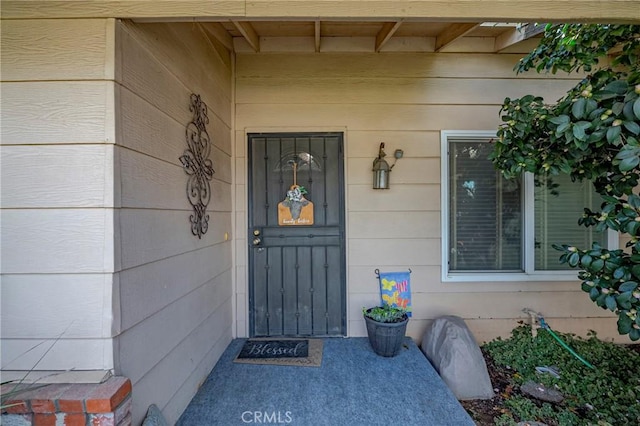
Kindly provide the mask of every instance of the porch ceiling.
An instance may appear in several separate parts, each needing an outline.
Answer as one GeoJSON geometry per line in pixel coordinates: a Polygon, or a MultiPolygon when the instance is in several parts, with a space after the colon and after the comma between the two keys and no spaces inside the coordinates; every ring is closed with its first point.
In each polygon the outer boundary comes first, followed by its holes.
{"type": "MultiPolygon", "coordinates": [[[[371,41],[371,49],[377,51],[415,51],[430,52],[451,51],[453,45],[456,52],[483,52],[488,53],[513,52],[514,46],[527,40],[539,38],[545,25],[490,22],[437,22],[414,18],[410,19],[380,20],[295,20],[220,20],[213,22],[209,20],[199,22],[207,32],[231,50],[249,49],[258,52],[285,50],[290,49],[293,44],[297,44],[297,49],[307,41],[307,46],[315,46],[315,52],[323,51],[324,41],[332,41],[331,51],[354,51],[354,45],[360,40],[362,46],[368,46],[367,39],[371,41]]],[[[141,23],[159,21],[156,19],[136,19],[141,23]]],[[[193,22],[193,20],[180,20],[172,19],[171,21],[193,22]]],[[[531,50],[525,46],[524,51],[531,50]]]]}

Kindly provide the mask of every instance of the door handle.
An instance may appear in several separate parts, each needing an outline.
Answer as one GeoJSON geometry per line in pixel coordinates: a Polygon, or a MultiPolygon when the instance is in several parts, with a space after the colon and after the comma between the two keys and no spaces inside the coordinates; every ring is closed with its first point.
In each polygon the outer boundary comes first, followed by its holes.
{"type": "Polygon", "coordinates": [[[252,242],[253,246],[258,246],[260,245],[262,241],[261,238],[257,237],[255,237],[252,242]]]}

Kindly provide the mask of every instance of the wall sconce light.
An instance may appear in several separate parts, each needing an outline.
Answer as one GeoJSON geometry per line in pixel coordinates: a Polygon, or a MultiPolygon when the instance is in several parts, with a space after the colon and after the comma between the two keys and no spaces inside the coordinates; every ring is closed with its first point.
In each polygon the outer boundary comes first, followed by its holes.
{"type": "Polygon", "coordinates": [[[389,176],[391,171],[398,159],[403,157],[403,151],[399,149],[394,152],[394,163],[390,166],[384,158],[387,155],[384,151],[384,142],[380,143],[380,144],[378,157],[373,161],[373,189],[389,189],[389,176]]]}

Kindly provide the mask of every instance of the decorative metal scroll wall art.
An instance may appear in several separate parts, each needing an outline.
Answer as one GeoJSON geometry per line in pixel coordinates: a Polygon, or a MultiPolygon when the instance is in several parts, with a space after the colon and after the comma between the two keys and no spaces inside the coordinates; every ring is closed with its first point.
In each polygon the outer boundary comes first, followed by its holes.
{"type": "Polygon", "coordinates": [[[190,101],[190,109],[193,113],[193,120],[186,127],[186,139],[188,147],[180,158],[183,168],[188,176],[187,187],[187,199],[193,207],[194,212],[190,217],[192,234],[200,238],[207,232],[208,228],[209,215],[205,211],[211,199],[211,181],[215,172],[212,165],[212,160],[208,158],[211,151],[211,141],[205,125],[209,123],[207,106],[201,99],[200,95],[191,94],[190,101]]]}

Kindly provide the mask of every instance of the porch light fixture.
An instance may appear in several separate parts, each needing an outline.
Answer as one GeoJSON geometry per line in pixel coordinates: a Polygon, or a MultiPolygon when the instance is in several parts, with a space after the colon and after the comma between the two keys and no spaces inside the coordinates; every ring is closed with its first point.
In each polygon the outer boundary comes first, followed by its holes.
{"type": "Polygon", "coordinates": [[[384,142],[380,143],[380,144],[378,157],[373,161],[373,189],[389,189],[389,175],[397,160],[403,157],[403,150],[397,149],[394,153],[394,163],[390,166],[384,158],[387,155],[384,151],[384,142]]]}

